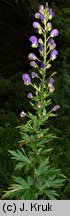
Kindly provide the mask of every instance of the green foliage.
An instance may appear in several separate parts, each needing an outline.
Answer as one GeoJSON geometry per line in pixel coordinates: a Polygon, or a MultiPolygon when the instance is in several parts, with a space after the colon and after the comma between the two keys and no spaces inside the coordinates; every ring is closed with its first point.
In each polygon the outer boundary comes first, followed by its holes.
{"type": "MultiPolygon", "coordinates": [[[[20,142],[20,149],[22,150],[12,151],[8,151],[10,152],[12,156],[11,158],[17,161],[17,163],[15,167],[15,170],[19,170],[20,174],[22,175],[18,177],[16,177],[12,180],[14,180],[14,184],[10,187],[8,192],[5,192],[5,194],[2,198],[8,197],[20,199],[40,199],[38,198],[47,199],[56,199],[58,196],[59,187],[62,187],[65,180],[65,176],[61,173],[60,169],[56,169],[50,162],[49,158],[49,154],[52,150],[51,148],[46,145],[51,142],[54,138],[56,138],[55,134],[49,133],[49,130],[40,127],[42,120],[40,119],[38,120],[35,116],[30,113],[29,114],[29,121],[24,125],[22,125],[18,128],[20,128],[20,132],[22,139],[20,142]],[[24,176],[23,179],[21,176],[23,176],[24,176]]],[[[43,117],[44,121],[42,122],[46,122],[46,119],[44,115],[43,117]]],[[[48,116],[50,115],[49,113],[48,116]]]]}
{"type": "MultiPolygon", "coordinates": [[[[39,149],[38,158],[36,158],[37,162],[35,162],[35,159],[33,155],[32,156],[30,151],[29,159],[28,160],[27,155],[25,156],[21,151],[17,151],[17,153],[14,151],[10,151],[11,155],[13,156],[12,159],[14,159],[17,161],[24,161],[23,166],[25,166],[25,169],[23,169],[23,173],[27,173],[28,170],[30,174],[31,175],[27,176],[26,180],[21,177],[15,177],[14,180],[14,184],[10,187],[8,192],[3,196],[3,198],[8,197],[6,198],[11,197],[11,198],[13,197],[19,199],[39,199],[40,196],[43,199],[55,199],[55,197],[58,197],[58,193],[56,191],[61,185],[62,187],[65,180],[65,176],[60,173],[62,172],[58,169],[54,169],[49,163],[49,158],[48,156],[45,160],[44,155],[42,158],[41,154],[42,150],[39,149]],[[36,165],[35,170],[35,172],[33,172],[34,166],[35,165],[36,165]],[[32,178],[31,176],[32,172],[34,176],[32,178]],[[38,164],[35,164],[36,163],[38,164]]],[[[23,167],[19,165],[22,163],[18,163],[18,169],[22,169],[23,167]]]]}

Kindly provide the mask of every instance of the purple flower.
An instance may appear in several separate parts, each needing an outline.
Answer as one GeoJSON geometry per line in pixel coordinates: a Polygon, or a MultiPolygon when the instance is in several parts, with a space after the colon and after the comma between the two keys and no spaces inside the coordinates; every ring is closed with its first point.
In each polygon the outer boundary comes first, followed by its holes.
{"type": "Polygon", "coordinates": [[[54,42],[54,41],[51,37],[48,41],[48,44],[52,45],[54,42]]]}
{"type": "Polygon", "coordinates": [[[33,27],[36,28],[41,28],[40,24],[38,23],[40,22],[33,22],[33,27]]]}
{"type": "Polygon", "coordinates": [[[56,49],[53,49],[50,54],[50,59],[54,60],[55,59],[56,59],[58,52],[56,49]]]}
{"type": "Polygon", "coordinates": [[[39,52],[43,52],[44,50],[44,48],[42,44],[39,44],[39,52]]]}
{"type": "Polygon", "coordinates": [[[22,77],[23,80],[25,85],[29,85],[31,83],[31,79],[28,74],[23,74],[22,77]]]}
{"type": "Polygon", "coordinates": [[[48,84],[54,84],[55,80],[51,77],[49,78],[48,79],[48,84]]]}
{"type": "Polygon", "coordinates": [[[36,29],[36,31],[38,34],[42,34],[42,29],[40,28],[41,29],[36,29]]]}
{"type": "Polygon", "coordinates": [[[34,97],[33,96],[31,92],[29,93],[28,93],[27,97],[30,98],[34,97]]]}
{"type": "Polygon", "coordinates": [[[40,13],[35,13],[35,18],[39,19],[40,17],[40,13]]]}
{"type": "Polygon", "coordinates": [[[59,107],[61,106],[57,105],[55,106],[54,106],[52,110],[54,111],[58,111],[57,110],[61,108],[59,107]]]}
{"type": "Polygon", "coordinates": [[[48,44],[52,50],[53,49],[56,47],[56,44],[52,38],[51,38],[48,40],[48,44]]]}
{"type": "Polygon", "coordinates": [[[35,68],[38,67],[37,63],[35,61],[31,61],[30,63],[30,67],[31,66],[35,68]]]}
{"type": "Polygon", "coordinates": [[[44,9],[43,5],[39,5],[39,12],[42,14],[44,14],[44,9]]]}
{"type": "Polygon", "coordinates": [[[46,2],[46,8],[48,8],[48,2],[46,2]]]}
{"type": "Polygon", "coordinates": [[[52,25],[49,21],[47,24],[48,30],[49,32],[52,28],[52,25]]]}
{"type": "Polygon", "coordinates": [[[52,77],[49,77],[48,81],[48,85],[50,92],[52,92],[56,89],[55,88],[53,85],[55,81],[52,77]]]}
{"type": "Polygon", "coordinates": [[[31,60],[36,60],[37,58],[35,54],[31,53],[28,55],[28,59],[31,60]]]}
{"type": "Polygon", "coordinates": [[[39,11],[40,9],[43,10],[44,8],[44,6],[40,4],[39,5],[39,11]]]}
{"type": "Polygon", "coordinates": [[[44,21],[45,18],[43,14],[40,14],[41,21],[44,21]]]}
{"type": "Polygon", "coordinates": [[[36,72],[32,72],[31,74],[32,78],[33,78],[37,77],[37,73],[36,72]]]}
{"type": "Polygon", "coordinates": [[[50,17],[49,17],[51,20],[54,16],[54,14],[51,8],[48,10],[48,12],[50,17]]]}
{"type": "Polygon", "coordinates": [[[51,37],[54,37],[59,35],[59,33],[57,29],[53,29],[51,32],[51,37]]]}
{"type": "Polygon", "coordinates": [[[44,62],[41,62],[41,69],[45,69],[46,66],[44,62]]]}
{"type": "Polygon", "coordinates": [[[38,46],[37,38],[35,36],[31,36],[29,39],[29,40],[32,44],[32,47],[35,48],[38,46]]]}
{"type": "Polygon", "coordinates": [[[20,117],[22,117],[22,118],[26,116],[26,113],[23,111],[20,112],[20,117]]]}

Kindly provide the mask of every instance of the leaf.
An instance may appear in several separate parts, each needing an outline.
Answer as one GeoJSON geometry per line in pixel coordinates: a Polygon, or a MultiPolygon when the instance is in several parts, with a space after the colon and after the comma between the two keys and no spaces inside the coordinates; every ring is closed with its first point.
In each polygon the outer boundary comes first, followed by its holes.
{"type": "Polygon", "coordinates": [[[35,83],[34,82],[33,86],[39,93],[40,91],[40,87],[39,89],[35,83]]]}
{"type": "Polygon", "coordinates": [[[46,190],[45,191],[46,196],[47,195],[50,200],[56,200],[55,196],[56,197],[59,196],[57,192],[55,190],[49,189],[51,190],[48,189],[46,190]]]}
{"type": "Polygon", "coordinates": [[[49,157],[46,157],[48,158],[44,160],[46,161],[42,162],[41,163],[38,169],[37,168],[38,175],[41,175],[46,172],[49,168],[49,157]]]}
{"type": "Polygon", "coordinates": [[[25,165],[25,163],[18,163],[17,165],[16,163],[15,170],[21,170],[25,165]]]}
{"type": "Polygon", "coordinates": [[[14,177],[14,181],[17,183],[12,184],[11,187],[10,186],[8,193],[6,190],[4,196],[1,198],[12,197],[21,197],[22,194],[24,194],[24,192],[30,190],[30,186],[32,185],[32,182],[25,182],[27,181],[20,177],[14,177]]]}
{"type": "Polygon", "coordinates": [[[17,160],[18,161],[22,161],[26,163],[30,163],[30,162],[27,156],[24,156],[22,152],[18,150],[17,151],[16,153],[13,149],[13,151],[9,150],[10,154],[11,152],[12,157],[10,158],[17,160]]]}

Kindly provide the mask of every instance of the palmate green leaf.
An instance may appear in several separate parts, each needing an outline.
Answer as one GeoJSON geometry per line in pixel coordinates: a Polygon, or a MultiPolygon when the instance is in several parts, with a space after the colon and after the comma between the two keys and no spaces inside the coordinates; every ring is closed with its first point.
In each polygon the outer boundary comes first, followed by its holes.
{"type": "Polygon", "coordinates": [[[32,133],[33,132],[33,128],[29,121],[25,124],[27,125],[24,125],[20,126],[21,132],[19,133],[23,132],[21,133],[27,132],[32,133]]]}
{"type": "Polygon", "coordinates": [[[38,175],[41,175],[45,173],[45,171],[46,173],[49,168],[50,168],[49,161],[49,157],[46,157],[48,158],[41,162],[41,163],[38,169],[37,170],[38,175]]]}
{"type": "Polygon", "coordinates": [[[45,145],[43,144],[48,144],[49,143],[55,138],[56,138],[58,137],[55,136],[51,137],[43,138],[43,137],[36,140],[36,143],[38,147],[41,147],[45,145]]]}
{"type": "Polygon", "coordinates": [[[44,191],[44,192],[50,200],[56,200],[56,196],[57,198],[59,196],[57,192],[55,192],[57,191],[52,189],[48,189],[44,191]]]}
{"type": "Polygon", "coordinates": [[[40,126],[48,122],[46,121],[51,117],[57,116],[57,114],[54,114],[49,112],[45,115],[42,115],[41,118],[38,123],[39,125],[40,126]]]}
{"type": "Polygon", "coordinates": [[[31,200],[32,199],[32,195],[30,190],[26,190],[21,196],[22,201],[23,199],[26,200],[31,200]]]}
{"type": "Polygon", "coordinates": [[[27,165],[25,164],[27,163],[21,163],[23,162],[16,164],[15,169],[16,170],[20,170],[27,165]]]}
{"type": "Polygon", "coordinates": [[[50,152],[54,149],[52,148],[48,149],[43,150],[43,152],[40,153],[44,155],[45,155],[45,154],[50,152]]]}
{"type": "MultiPolygon", "coordinates": [[[[50,185],[49,180],[45,180],[44,178],[42,179],[43,178],[39,178],[37,182],[37,183],[36,187],[37,186],[38,193],[41,197],[41,194],[44,198],[45,193],[47,197],[52,200],[55,199],[56,199],[57,196],[59,196],[56,190],[53,189],[55,188],[50,187],[50,185]]],[[[46,199],[47,199],[47,198],[46,197],[46,199]]]]}
{"type": "Polygon", "coordinates": [[[26,182],[23,178],[19,177],[14,177],[14,181],[17,183],[12,184],[11,188],[10,186],[8,193],[6,190],[5,192],[5,196],[4,194],[3,198],[8,197],[19,197],[20,195],[20,198],[22,194],[25,190],[29,190],[30,188],[30,184],[26,182]]]}
{"type": "Polygon", "coordinates": [[[10,152],[12,156],[12,157],[10,158],[15,160],[24,162],[30,164],[30,162],[27,156],[24,156],[22,152],[18,150],[17,151],[17,152],[13,150],[14,151],[9,150],[9,152],[10,152]]]}
{"type": "Polygon", "coordinates": [[[59,178],[55,175],[52,176],[53,172],[52,174],[51,172],[49,177],[47,172],[45,178],[46,179],[47,178],[47,180],[43,187],[45,190],[46,185],[47,186],[50,188],[54,188],[52,189],[57,188],[58,188],[62,186],[63,186],[64,180],[64,179],[59,178]],[[46,177],[48,176],[48,178],[46,177]]]}
{"type": "Polygon", "coordinates": [[[33,121],[37,119],[37,116],[32,114],[33,113],[28,112],[28,117],[33,120],[33,121]]]}
{"type": "Polygon", "coordinates": [[[26,133],[21,132],[21,135],[24,142],[25,140],[25,144],[26,142],[29,143],[30,141],[30,136],[26,133]]]}

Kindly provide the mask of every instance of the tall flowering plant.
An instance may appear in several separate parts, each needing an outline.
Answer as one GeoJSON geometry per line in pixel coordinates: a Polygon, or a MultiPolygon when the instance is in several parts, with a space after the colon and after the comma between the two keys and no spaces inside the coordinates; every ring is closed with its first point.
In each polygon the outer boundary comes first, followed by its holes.
{"type": "Polygon", "coordinates": [[[49,77],[48,70],[51,66],[52,61],[56,59],[58,52],[56,48],[56,44],[54,40],[54,37],[58,36],[59,33],[57,29],[53,29],[51,22],[51,20],[54,16],[53,10],[49,8],[47,1],[45,7],[43,5],[39,5],[39,11],[35,15],[36,20],[33,23],[33,27],[36,29],[37,37],[34,35],[30,36],[29,40],[32,48],[38,50],[38,58],[33,52],[29,53],[28,57],[30,64],[33,69],[31,73],[31,77],[28,73],[22,75],[22,80],[26,86],[31,85],[35,90],[35,94],[29,92],[27,96],[31,101],[30,102],[32,106],[35,111],[35,115],[29,112],[26,114],[23,110],[20,114],[21,118],[27,116],[27,122],[23,125],[19,127],[21,136],[20,147],[17,151],[8,151],[12,154],[12,159],[16,160],[17,162],[15,170],[19,170],[20,176],[14,177],[14,182],[4,196],[9,197],[13,197],[19,199],[56,199],[58,196],[59,187],[63,186],[63,182],[65,181],[65,176],[62,174],[60,169],[56,169],[51,162],[49,158],[49,153],[52,149],[49,144],[55,138],[57,138],[55,134],[51,132],[48,126],[48,122],[49,118],[57,115],[55,112],[61,107],[57,105],[52,107],[51,97],[55,89],[54,84],[55,81],[53,77],[55,73],[52,73],[49,77]],[[35,78],[38,79],[38,84],[35,84],[35,78]]]}

